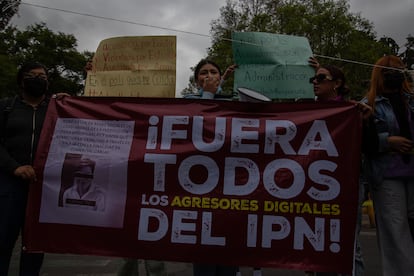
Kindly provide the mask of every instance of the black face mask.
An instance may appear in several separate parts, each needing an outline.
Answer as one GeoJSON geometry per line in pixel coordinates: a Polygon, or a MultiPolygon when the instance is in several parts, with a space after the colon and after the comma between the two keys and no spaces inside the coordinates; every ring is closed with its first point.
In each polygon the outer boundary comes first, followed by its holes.
{"type": "Polygon", "coordinates": [[[402,85],[405,79],[405,77],[404,73],[396,71],[392,71],[394,72],[384,73],[384,85],[386,88],[393,89],[401,89],[402,87],[402,85]]]}
{"type": "Polygon", "coordinates": [[[48,84],[47,80],[41,78],[35,77],[33,78],[25,78],[23,81],[25,94],[26,93],[29,95],[34,97],[38,97],[42,96],[46,93],[48,84]]]}

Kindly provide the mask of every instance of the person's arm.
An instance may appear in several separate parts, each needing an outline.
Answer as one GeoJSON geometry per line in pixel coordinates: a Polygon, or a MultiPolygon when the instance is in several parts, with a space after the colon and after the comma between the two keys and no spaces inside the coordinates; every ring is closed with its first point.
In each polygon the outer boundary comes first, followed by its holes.
{"type": "Polygon", "coordinates": [[[356,104],[358,110],[361,116],[364,121],[372,120],[373,118],[373,112],[374,114],[372,107],[367,104],[363,102],[358,102],[351,100],[349,102],[356,104]]]}
{"type": "Polygon", "coordinates": [[[315,69],[315,71],[319,69],[320,65],[318,61],[315,57],[313,57],[313,56],[309,58],[308,61],[309,65],[315,69]]]}
{"type": "Polygon", "coordinates": [[[9,153],[2,142],[0,142],[0,170],[9,174],[32,182],[32,181],[36,181],[36,175],[33,166],[29,165],[22,165],[17,162],[9,153]]]}
{"type": "Polygon", "coordinates": [[[55,94],[51,97],[58,99],[58,100],[62,99],[62,98],[67,96],[71,96],[69,93],[65,92],[59,92],[55,94]]]}
{"type": "Polygon", "coordinates": [[[391,150],[400,153],[408,153],[413,149],[414,145],[414,144],[413,140],[407,139],[406,137],[400,136],[388,136],[387,139],[388,144],[391,150]]]}
{"type": "Polygon", "coordinates": [[[237,65],[235,64],[233,64],[226,68],[226,69],[222,77],[222,81],[220,82],[223,82],[229,78],[234,72],[237,67],[237,65]]]}
{"type": "Polygon", "coordinates": [[[13,158],[12,158],[4,146],[3,143],[0,143],[0,170],[10,174],[13,175],[14,175],[15,170],[21,165],[13,158]]]}
{"type": "Polygon", "coordinates": [[[15,170],[21,165],[13,158],[12,158],[7,150],[4,145],[6,132],[6,126],[8,113],[9,112],[5,111],[8,104],[8,100],[2,100],[0,103],[0,170],[9,174],[13,175],[15,170]]]}
{"type": "MultiPolygon", "coordinates": [[[[33,182],[37,180],[35,171],[32,165],[26,164],[21,164],[17,161],[9,153],[9,152],[5,146],[6,132],[7,126],[5,125],[9,123],[8,116],[9,112],[5,111],[7,106],[7,101],[1,103],[0,108],[0,122],[1,126],[0,143],[0,170],[6,173],[28,181],[33,182]]],[[[14,109],[14,102],[13,107],[14,109]]]]}
{"type": "Polygon", "coordinates": [[[93,65],[92,60],[88,60],[86,64],[83,69],[84,69],[83,72],[83,78],[86,79],[87,77],[87,73],[93,69],[93,65]]]}

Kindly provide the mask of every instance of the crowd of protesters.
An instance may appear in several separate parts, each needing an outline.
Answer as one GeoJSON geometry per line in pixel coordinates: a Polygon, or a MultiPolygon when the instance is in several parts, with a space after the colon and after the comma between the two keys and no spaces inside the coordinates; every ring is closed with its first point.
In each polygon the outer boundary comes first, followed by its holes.
{"type": "MultiPolygon", "coordinates": [[[[384,56],[378,60],[372,70],[370,86],[365,98],[360,102],[354,102],[360,111],[364,127],[362,149],[364,162],[362,170],[369,184],[369,192],[373,200],[376,219],[378,243],[380,251],[383,276],[414,275],[414,263],[411,255],[414,251],[414,95],[411,78],[405,73],[405,65],[398,56],[384,56]]],[[[49,101],[47,68],[37,62],[29,62],[19,68],[17,79],[19,93],[14,97],[0,100],[0,121],[1,125],[0,152],[0,276],[7,275],[14,246],[23,227],[29,187],[37,180],[33,164],[37,146],[49,101]]],[[[320,65],[316,59],[311,58],[310,63],[315,69],[315,76],[309,80],[313,85],[316,101],[322,104],[333,101],[346,101],[349,93],[343,71],[338,67],[331,65],[320,65]]],[[[205,99],[215,99],[221,92],[221,87],[226,78],[238,67],[231,64],[223,75],[218,65],[210,60],[204,59],[196,66],[194,78],[199,91],[194,97],[205,99]]],[[[194,264],[194,276],[234,276],[240,273],[237,266],[225,266],[217,264],[194,264]]],[[[21,249],[20,266],[20,275],[39,275],[44,256],[42,253],[31,253],[21,249]]],[[[363,275],[364,267],[358,240],[361,217],[361,207],[359,210],[356,237],[354,275],[359,276],[363,275]]],[[[147,262],[147,275],[166,275],[165,267],[162,262],[147,262]],[[152,273],[150,267],[154,265],[158,268],[152,273]]],[[[137,275],[137,260],[125,259],[125,265],[121,270],[120,275],[137,275]],[[129,273],[127,267],[135,267],[129,273]]],[[[309,275],[342,275],[338,272],[303,272],[309,275]]],[[[359,206],[364,199],[363,185],[359,185],[359,206]]],[[[256,269],[256,275],[260,275],[260,269],[256,269]]]]}

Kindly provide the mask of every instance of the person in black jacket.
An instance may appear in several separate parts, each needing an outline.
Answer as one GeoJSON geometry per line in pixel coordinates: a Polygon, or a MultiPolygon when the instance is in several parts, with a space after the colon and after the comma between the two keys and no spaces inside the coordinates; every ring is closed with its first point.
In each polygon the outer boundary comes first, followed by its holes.
{"type": "MultiPolygon", "coordinates": [[[[29,187],[36,179],[35,170],[32,166],[40,134],[45,117],[49,101],[47,96],[48,82],[47,70],[41,63],[31,62],[23,65],[18,71],[17,80],[19,91],[18,95],[11,99],[4,99],[0,101],[0,122],[1,126],[0,139],[0,276],[7,276],[12,252],[20,232],[23,228],[29,187]]],[[[22,248],[20,259],[20,275],[38,275],[43,261],[43,254],[25,252],[22,248]]]]}

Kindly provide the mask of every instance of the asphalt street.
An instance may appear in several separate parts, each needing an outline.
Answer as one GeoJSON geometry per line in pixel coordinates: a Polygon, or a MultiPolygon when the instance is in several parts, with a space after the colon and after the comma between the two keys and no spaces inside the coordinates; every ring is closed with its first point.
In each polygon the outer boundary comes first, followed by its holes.
{"type": "MultiPolygon", "coordinates": [[[[122,259],[118,258],[61,254],[46,254],[44,264],[41,272],[41,276],[96,276],[100,275],[107,276],[116,276],[119,268],[122,263],[122,259]]],[[[368,218],[365,214],[363,217],[361,236],[361,241],[365,265],[365,276],[381,276],[381,270],[380,259],[376,239],[375,229],[370,226],[368,218]]],[[[188,263],[166,262],[168,276],[192,276],[192,265],[188,263]]],[[[272,268],[264,268],[262,271],[262,276],[305,276],[303,271],[271,269],[272,268]]],[[[9,276],[18,276],[18,264],[19,258],[18,250],[14,251],[10,269],[9,276]]],[[[253,269],[248,267],[241,267],[241,276],[249,276],[253,275],[253,269]]],[[[139,262],[139,276],[146,276],[144,263],[141,259],[139,262]]]]}

